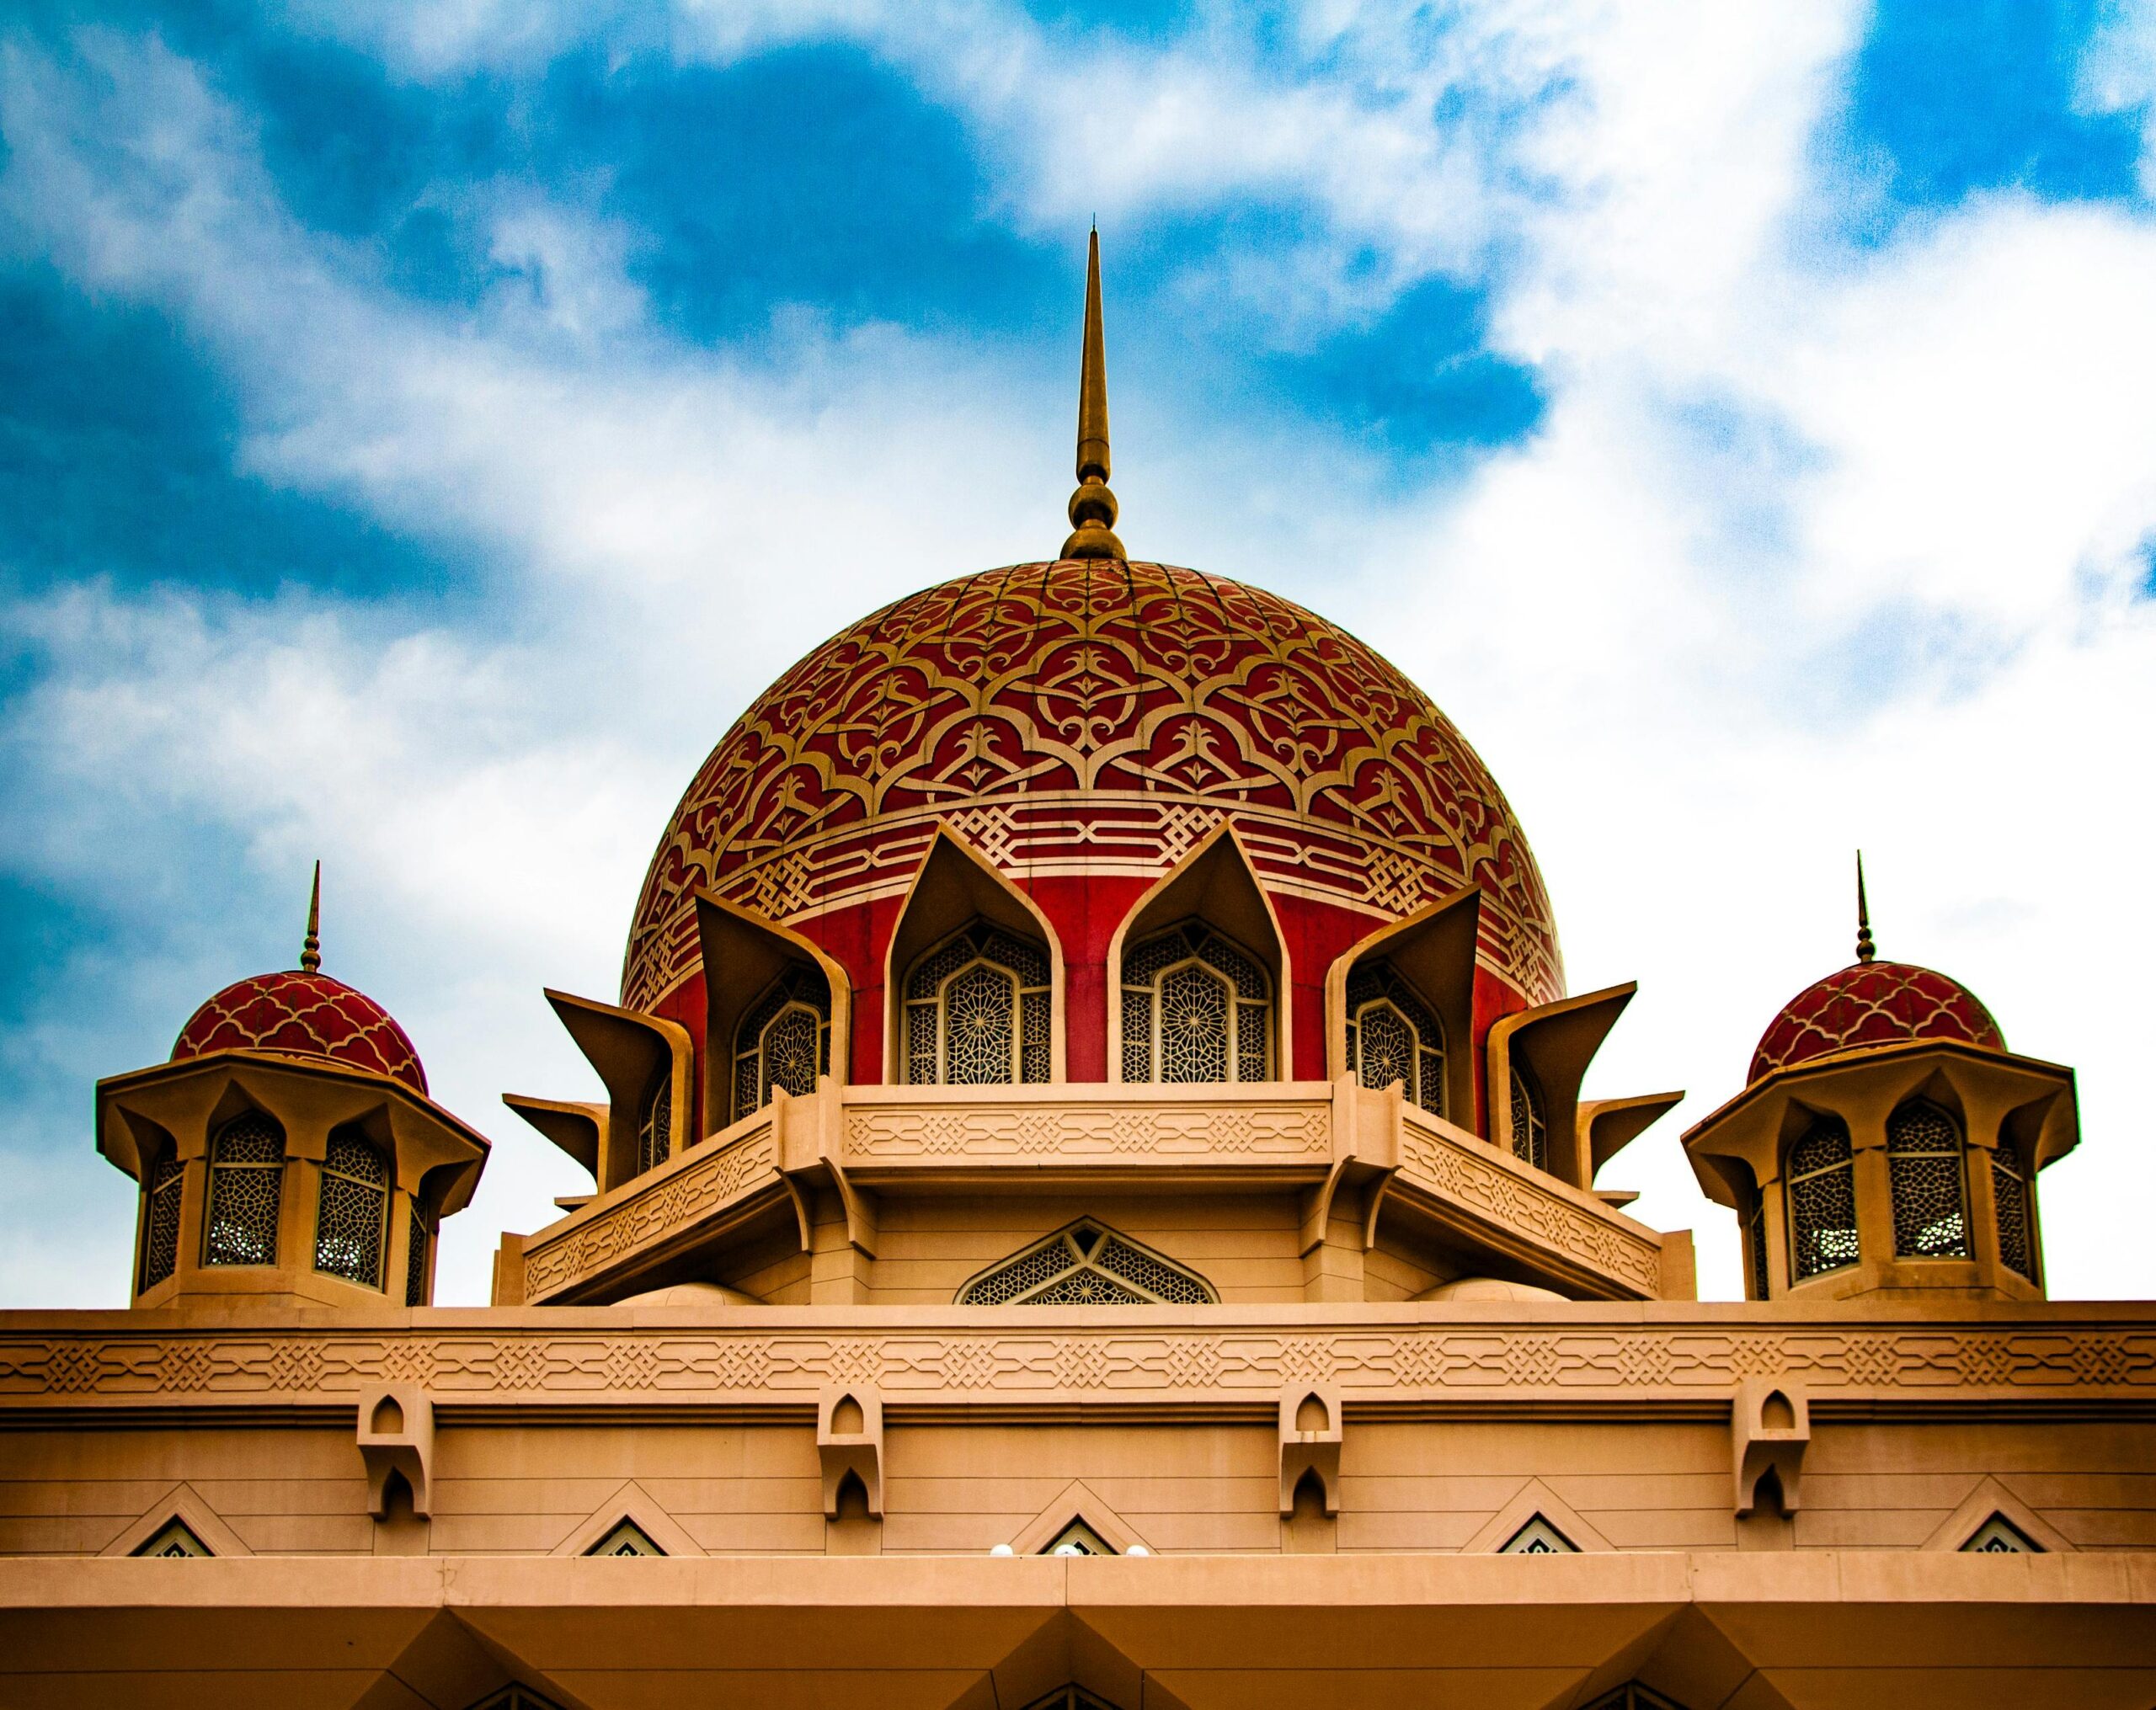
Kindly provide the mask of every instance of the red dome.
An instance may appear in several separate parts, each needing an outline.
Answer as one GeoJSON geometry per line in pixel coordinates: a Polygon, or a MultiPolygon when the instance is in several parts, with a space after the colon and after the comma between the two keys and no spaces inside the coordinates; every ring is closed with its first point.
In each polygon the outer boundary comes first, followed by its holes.
{"type": "Polygon", "coordinates": [[[1547,895],[1527,842],[1493,779],[1449,721],[1412,682],[1353,637],[1283,599],[1225,579],[1149,562],[1065,560],[977,573],[907,597],[842,632],[788,670],[728,732],[694,779],[658,848],[638,904],[622,978],[625,1004],[657,1010],[701,972],[693,892],[701,888],[837,940],[833,914],[902,894],[941,818],[1038,898],[1065,881],[1097,886],[1086,912],[1099,915],[1118,879],[1142,890],[1225,819],[1233,821],[1267,892],[1347,911],[1372,926],[1472,883],[1482,887],[1481,962],[1529,1004],[1562,995],[1561,963],[1547,895]]]}
{"type": "Polygon", "coordinates": [[[1914,965],[1876,961],[1857,962],[1817,983],[1785,1004],[1760,1040],[1751,1063],[1748,1085],[1775,1069],[1852,1049],[1918,1039],[1950,1041],[2004,1052],[2006,1044],[1995,1021],[1980,1001],[1963,986],[1943,974],[1914,965]]]}
{"type": "Polygon", "coordinates": [[[428,1089],[424,1069],[408,1038],[397,1022],[373,1000],[344,983],[316,972],[280,971],[243,980],[225,988],[202,1005],[182,1030],[170,1056],[176,1061],[225,1049],[249,1048],[324,1059],[389,1075],[424,1096],[428,1089]]]}

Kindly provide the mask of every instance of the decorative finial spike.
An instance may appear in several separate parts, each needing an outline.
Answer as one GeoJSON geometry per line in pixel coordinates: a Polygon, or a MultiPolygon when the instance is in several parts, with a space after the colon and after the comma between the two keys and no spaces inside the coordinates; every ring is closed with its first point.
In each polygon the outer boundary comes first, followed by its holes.
{"type": "Polygon", "coordinates": [[[320,969],[319,924],[321,874],[321,864],[318,859],[315,863],[307,929],[300,962],[301,971],[311,973],[320,969]]]}
{"type": "Polygon", "coordinates": [[[1858,850],[1857,856],[1858,933],[1856,945],[1857,959],[1860,963],[1870,963],[1876,957],[1876,948],[1870,926],[1861,852],[1858,850]]]}
{"type": "Polygon", "coordinates": [[[1075,467],[1079,485],[1070,498],[1067,512],[1075,529],[1062,547],[1062,557],[1127,560],[1127,551],[1113,530],[1119,509],[1107,483],[1111,471],[1107,402],[1101,303],[1097,227],[1090,235],[1075,467]]]}

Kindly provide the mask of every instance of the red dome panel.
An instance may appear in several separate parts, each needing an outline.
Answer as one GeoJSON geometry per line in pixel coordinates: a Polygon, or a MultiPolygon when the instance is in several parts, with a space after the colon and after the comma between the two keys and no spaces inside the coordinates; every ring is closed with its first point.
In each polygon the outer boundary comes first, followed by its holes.
{"type": "Polygon", "coordinates": [[[396,1021],[374,1001],[350,986],[319,972],[280,971],[241,981],[224,989],[202,1005],[183,1029],[170,1055],[175,1061],[224,1049],[252,1048],[321,1058],[389,1075],[424,1096],[428,1090],[424,1072],[409,1039],[396,1021]]]}
{"type": "Polygon", "coordinates": [[[1353,637],[1286,600],[1233,582],[1155,563],[1069,560],[990,571],[910,595],[846,630],[789,669],[728,732],[691,784],[654,856],[638,908],[623,973],[622,1003],[654,1011],[701,971],[692,893],[702,888],[782,920],[813,920],[835,932],[835,915],[901,895],[942,819],[1022,885],[1068,880],[1150,882],[1225,820],[1231,820],[1267,891],[1391,919],[1473,882],[1483,888],[1481,961],[1529,1004],[1562,995],[1561,964],[1548,897],[1525,838],[1492,776],[1445,716],[1399,672],[1353,637]]]}
{"type": "Polygon", "coordinates": [[[1857,962],[1817,983],[1785,1005],[1760,1040],[1750,1066],[1748,1084],[1779,1068],[1852,1048],[1919,1039],[1951,1041],[2004,1052],[2006,1045],[1996,1022],[1975,995],[1951,978],[1925,967],[1892,962],[1857,962]]]}

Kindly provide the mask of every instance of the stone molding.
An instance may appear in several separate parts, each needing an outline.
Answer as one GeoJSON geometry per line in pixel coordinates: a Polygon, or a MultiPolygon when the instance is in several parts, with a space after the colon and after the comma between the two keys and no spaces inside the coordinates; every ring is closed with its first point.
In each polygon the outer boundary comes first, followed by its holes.
{"type": "Polygon", "coordinates": [[[1726,1308],[1687,1317],[1588,1308],[1512,1316],[1404,1306],[1315,1317],[1305,1308],[1208,1309],[1214,1324],[1193,1324],[1187,1309],[856,1309],[741,1308],[754,1324],[694,1322],[692,1313],[619,1308],[384,1315],[390,1322],[323,1328],[297,1322],[142,1324],[146,1314],[0,1314],[0,1409],[350,1404],[361,1392],[390,1382],[421,1385],[437,1407],[466,1404],[695,1405],[801,1412],[832,1385],[876,1385],[885,1406],[1250,1406],[1272,1412],[1284,1387],[1333,1385],[1348,1407],[1455,1402],[1652,1408],[1724,1401],[1748,1380],[1785,1377],[1802,1382],[1813,1404],[1844,1400],[2156,1402],[2156,1312],[2131,1308],[1997,1319],[1786,1323],[1726,1308]]]}

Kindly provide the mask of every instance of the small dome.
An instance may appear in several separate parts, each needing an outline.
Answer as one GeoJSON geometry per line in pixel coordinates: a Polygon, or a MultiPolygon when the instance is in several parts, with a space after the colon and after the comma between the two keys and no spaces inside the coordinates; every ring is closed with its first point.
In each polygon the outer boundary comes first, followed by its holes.
{"type": "Polygon", "coordinates": [[[388,1075],[424,1096],[428,1089],[424,1069],[404,1031],[380,1005],[353,988],[318,972],[299,970],[266,973],[232,984],[204,1004],[184,1027],[170,1054],[175,1061],[226,1049],[248,1048],[323,1059],[388,1075]]]}
{"type": "Polygon", "coordinates": [[[1940,1040],[2004,1051],[2004,1036],[1984,1005],[1967,989],[1947,976],[1915,965],[1861,960],[1814,983],[1783,1007],[1758,1042],[1750,1066],[1748,1085],[1776,1069],[1854,1049],[1913,1040],[1940,1040]]]}

